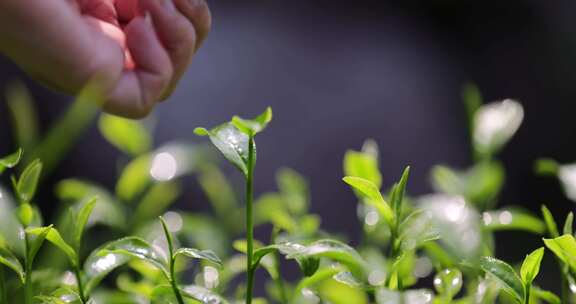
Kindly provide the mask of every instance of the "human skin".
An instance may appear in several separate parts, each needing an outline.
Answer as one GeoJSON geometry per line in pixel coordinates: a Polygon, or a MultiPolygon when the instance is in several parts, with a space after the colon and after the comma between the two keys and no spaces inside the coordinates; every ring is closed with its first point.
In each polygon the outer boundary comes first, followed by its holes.
{"type": "Polygon", "coordinates": [[[106,112],[130,118],[142,118],[149,114],[157,103],[170,95],[191,62],[193,55],[208,34],[211,24],[211,15],[205,0],[0,0],[0,52],[12,60],[34,78],[55,89],[72,94],[79,92],[89,81],[96,81],[106,97],[103,108],[106,112]]]}

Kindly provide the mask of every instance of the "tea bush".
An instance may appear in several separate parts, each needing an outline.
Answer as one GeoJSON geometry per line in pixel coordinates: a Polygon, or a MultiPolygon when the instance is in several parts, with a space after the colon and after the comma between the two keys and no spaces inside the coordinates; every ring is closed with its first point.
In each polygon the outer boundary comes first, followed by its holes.
{"type": "MultiPolygon", "coordinates": [[[[24,89],[18,86],[11,89],[9,106],[14,118],[14,137],[21,149],[0,159],[0,173],[11,174],[11,190],[0,188],[0,302],[5,303],[325,303],[573,303],[575,299],[576,251],[572,213],[567,215],[561,227],[545,205],[540,216],[514,206],[496,206],[505,177],[504,167],[495,157],[519,128],[523,119],[523,107],[512,99],[483,104],[477,88],[468,85],[464,95],[474,163],[467,169],[456,169],[443,165],[432,167],[431,178],[435,193],[421,196],[408,196],[410,167],[406,167],[394,185],[382,185],[377,143],[368,139],[359,151],[346,151],[343,163],[343,183],[357,196],[359,220],[362,224],[362,240],[355,249],[346,240],[321,229],[321,217],[310,212],[310,191],[304,177],[291,169],[280,169],[277,175],[278,190],[257,196],[252,191],[257,158],[256,139],[273,119],[271,108],[252,120],[236,117],[213,128],[196,128],[195,134],[209,138],[216,150],[203,146],[172,142],[154,149],[148,124],[101,114],[98,123],[102,135],[126,156],[114,190],[110,190],[84,179],[66,179],[57,184],[55,192],[60,201],[51,226],[44,222],[35,194],[42,181],[66,154],[73,141],[98,113],[94,102],[102,101],[93,89],[87,88],[62,118],[41,138],[35,121],[34,109],[24,89]],[[494,234],[504,230],[516,230],[541,236],[543,241],[518,249],[527,255],[524,261],[511,263],[495,258],[494,234]],[[206,213],[168,210],[183,191],[181,177],[191,174],[196,177],[214,212],[206,213]],[[536,283],[544,255],[554,256],[558,265],[557,280],[561,295],[544,290],[536,283]],[[216,151],[239,170],[245,181],[244,195],[237,196],[232,185],[219,168],[216,151]],[[286,280],[281,265],[293,262],[302,271],[299,280],[286,280]],[[267,241],[254,239],[254,228],[263,225],[272,227],[267,241]],[[254,286],[264,286],[266,297],[253,297],[254,286]],[[261,269],[266,275],[266,281],[255,280],[255,273],[261,269]],[[423,279],[431,277],[434,285],[421,289],[423,279]]],[[[544,159],[536,161],[536,173],[558,178],[570,199],[576,200],[576,167],[544,159]]]]}

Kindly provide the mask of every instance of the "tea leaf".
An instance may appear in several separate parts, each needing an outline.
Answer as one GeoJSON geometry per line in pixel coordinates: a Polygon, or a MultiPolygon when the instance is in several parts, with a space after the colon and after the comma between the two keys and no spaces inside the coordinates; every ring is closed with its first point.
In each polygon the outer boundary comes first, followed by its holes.
{"type": "Polygon", "coordinates": [[[429,304],[433,303],[434,299],[433,293],[431,291],[424,289],[420,289],[408,290],[403,292],[390,290],[390,289],[381,288],[376,291],[376,304],[401,304],[405,303],[416,304],[429,304]]]}
{"type": "Polygon", "coordinates": [[[18,218],[22,224],[24,226],[28,226],[33,222],[34,218],[34,211],[32,207],[29,203],[22,203],[18,208],[18,218]]]}
{"type": "Polygon", "coordinates": [[[24,282],[24,275],[25,277],[23,266],[15,255],[7,249],[0,246],[0,264],[2,264],[11,269],[17,274],[19,278],[22,283],[24,282]]]}
{"type": "Polygon", "coordinates": [[[36,238],[31,239],[30,242],[27,254],[27,260],[30,264],[31,263],[33,262],[39,250],[47,237],[49,233],[52,229],[52,226],[42,227],[32,233],[26,232],[26,233],[30,234],[36,238]]]}
{"type": "Polygon", "coordinates": [[[31,151],[38,144],[38,135],[39,131],[38,124],[39,121],[34,101],[29,91],[23,83],[19,81],[11,84],[6,88],[6,103],[11,115],[12,121],[11,125],[13,132],[13,137],[17,145],[27,151],[31,151]]]}
{"type": "Polygon", "coordinates": [[[72,265],[76,265],[78,260],[77,255],[74,249],[64,241],[59,232],[55,228],[51,227],[29,228],[26,229],[26,233],[32,235],[40,236],[44,234],[46,239],[65,253],[72,265]],[[48,231],[46,234],[46,229],[48,231]]]}
{"type": "Polygon", "coordinates": [[[182,295],[185,297],[193,299],[199,301],[203,304],[209,304],[213,303],[226,304],[229,302],[219,295],[210,290],[203,287],[194,285],[187,286],[181,287],[182,295]]]}
{"type": "Polygon", "coordinates": [[[75,216],[74,245],[77,251],[80,251],[82,237],[87,224],[91,214],[95,207],[98,199],[97,197],[93,197],[93,198],[83,205],[75,216]]]}
{"type": "Polygon", "coordinates": [[[36,159],[26,167],[18,180],[16,187],[17,193],[19,197],[22,202],[30,202],[36,192],[37,187],[39,178],[42,171],[42,164],[39,159],[36,159]]]}
{"type": "Polygon", "coordinates": [[[563,228],[563,234],[573,234],[573,221],[574,217],[573,212],[570,212],[567,217],[563,228]]]}
{"type": "Polygon", "coordinates": [[[555,238],[559,236],[557,225],[551,213],[548,208],[544,205],[541,206],[541,211],[549,234],[552,238],[555,238]]]}
{"type": "Polygon", "coordinates": [[[473,141],[475,150],[484,156],[494,154],[504,146],[516,132],[519,128],[524,118],[524,111],[521,104],[514,100],[508,99],[502,101],[489,103],[482,106],[475,112],[474,116],[473,141]]]}
{"type": "Polygon", "coordinates": [[[364,196],[366,199],[366,203],[376,208],[389,225],[391,225],[394,221],[394,213],[386,201],[385,201],[376,185],[368,180],[358,177],[346,176],[342,180],[351,186],[364,196]]]}
{"type": "Polygon", "coordinates": [[[534,171],[535,171],[537,175],[544,176],[556,176],[559,172],[560,166],[555,160],[547,158],[543,158],[541,159],[537,159],[534,166],[534,171]]]}
{"type": "Polygon", "coordinates": [[[527,255],[523,262],[521,267],[520,274],[521,278],[525,285],[530,285],[538,274],[540,270],[540,266],[542,259],[544,255],[544,246],[527,255]]]}
{"type": "Polygon", "coordinates": [[[107,114],[101,114],[98,124],[100,131],[105,138],[114,146],[125,153],[132,156],[137,156],[150,150],[152,143],[151,135],[144,125],[141,122],[107,114]]]}
{"type": "Polygon", "coordinates": [[[232,118],[231,123],[238,129],[242,132],[251,137],[264,130],[272,119],[272,110],[269,106],[265,111],[265,112],[261,114],[257,117],[251,120],[245,119],[235,116],[232,118]]]}
{"type": "Polygon", "coordinates": [[[276,181],[285,203],[287,209],[292,213],[297,215],[301,215],[305,214],[308,208],[309,194],[308,184],[304,177],[294,170],[287,168],[282,168],[276,172],[276,181]]]}
{"type": "Polygon", "coordinates": [[[115,269],[125,264],[132,259],[132,256],[121,253],[116,253],[99,248],[92,252],[86,260],[84,266],[84,270],[86,274],[87,282],[85,289],[85,293],[88,294],[98,285],[103,278],[115,269]]]}
{"type": "Polygon", "coordinates": [[[353,176],[360,177],[366,179],[370,181],[378,188],[380,188],[382,184],[382,177],[380,171],[378,167],[378,159],[372,155],[368,153],[363,152],[359,152],[350,150],[345,153],[344,160],[344,172],[346,176],[353,176]]]}
{"type": "Polygon", "coordinates": [[[544,290],[535,286],[534,285],[531,289],[531,297],[533,297],[537,299],[540,299],[548,303],[553,304],[561,304],[561,301],[559,297],[553,293],[549,291],[544,290]]]}
{"type": "Polygon", "coordinates": [[[151,157],[148,153],[137,157],[128,163],[124,168],[116,184],[116,195],[122,200],[126,202],[132,202],[140,194],[141,194],[150,183],[150,175],[151,157]]]}
{"type": "Polygon", "coordinates": [[[396,219],[400,221],[402,209],[402,202],[404,198],[407,181],[409,176],[410,168],[408,165],[404,170],[400,180],[397,185],[393,189],[392,202],[392,209],[394,210],[396,219]]]}
{"type": "Polygon", "coordinates": [[[208,261],[217,265],[221,267],[222,266],[222,262],[220,258],[213,252],[209,250],[200,250],[192,248],[181,248],[175,251],[173,259],[177,259],[175,258],[180,255],[195,259],[199,259],[208,261]]]}
{"type": "Polygon", "coordinates": [[[462,278],[462,274],[459,269],[453,268],[445,269],[441,271],[435,275],[433,283],[436,290],[439,294],[444,295],[451,299],[461,290],[463,283],[462,278]]]}
{"type": "Polygon", "coordinates": [[[235,126],[230,123],[225,123],[210,130],[203,128],[197,128],[194,130],[195,134],[202,136],[209,136],[210,140],[223,155],[223,156],[235,166],[246,176],[248,175],[248,171],[247,167],[249,154],[249,149],[248,145],[249,137],[244,133],[238,130],[235,126]]]}
{"type": "Polygon", "coordinates": [[[310,288],[323,281],[331,278],[337,274],[346,270],[342,267],[335,266],[326,267],[316,271],[312,276],[306,277],[300,280],[295,290],[295,294],[299,294],[304,288],[310,288]]]}
{"type": "Polygon", "coordinates": [[[511,266],[505,262],[492,257],[482,257],[480,260],[480,267],[488,274],[489,274],[499,282],[502,288],[508,293],[513,296],[518,300],[522,302],[524,298],[524,286],[521,280],[511,266]]]}
{"type": "Polygon", "coordinates": [[[16,166],[20,161],[22,157],[23,151],[20,147],[17,151],[7,156],[0,158],[0,174],[7,168],[12,168],[16,166]]]}
{"type": "Polygon", "coordinates": [[[545,244],[560,260],[569,265],[572,270],[576,272],[576,241],[574,236],[568,234],[552,239],[544,239],[545,244]]]}

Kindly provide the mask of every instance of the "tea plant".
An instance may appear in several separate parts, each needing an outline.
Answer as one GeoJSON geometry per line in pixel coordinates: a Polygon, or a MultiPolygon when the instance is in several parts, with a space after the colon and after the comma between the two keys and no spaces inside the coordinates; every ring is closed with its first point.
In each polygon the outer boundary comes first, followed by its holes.
{"type": "MultiPolygon", "coordinates": [[[[409,194],[410,167],[406,167],[392,186],[383,184],[378,145],[368,139],[359,151],[346,151],[343,161],[343,187],[349,187],[358,200],[358,217],[362,224],[362,239],[353,247],[344,236],[331,234],[321,229],[321,217],[310,212],[310,190],[305,178],[292,169],[282,168],[276,175],[278,190],[258,195],[253,192],[257,154],[255,138],[272,122],[271,108],[252,120],[236,117],[211,129],[197,128],[194,133],[207,137],[221,154],[240,171],[244,181],[243,195],[237,195],[235,187],[220,170],[212,149],[198,144],[170,143],[153,148],[152,120],[138,122],[102,114],[97,123],[103,137],[122,152],[119,176],[113,191],[85,179],[70,178],[57,183],[55,191],[61,202],[51,220],[56,224],[47,226],[38,206],[37,189],[43,186],[42,180],[61,160],[77,134],[66,134],[66,128],[87,126],[96,113],[92,104],[100,100],[96,91],[87,89],[61,120],[41,140],[35,123],[32,104],[21,87],[13,88],[10,95],[16,142],[24,148],[0,159],[0,174],[11,173],[12,192],[0,187],[0,303],[176,303],[369,303],[385,304],[408,303],[522,303],[575,303],[576,245],[573,228],[573,213],[568,213],[560,227],[546,206],[542,206],[540,216],[518,207],[499,205],[499,195],[505,182],[505,171],[497,156],[521,125],[524,113],[520,102],[507,100],[484,104],[478,89],[467,85],[464,94],[473,163],[469,168],[457,169],[441,164],[431,169],[431,180],[435,193],[416,196],[409,194]],[[494,233],[511,230],[542,236],[542,243],[521,248],[527,253],[525,260],[509,263],[495,257],[494,233]],[[185,175],[193,175],[212,209],[211,213],[170,210],[170,206],[181,196],[185,175]],[[559,268],[557,278],[560,296],[543,289],[538,285],[541,261],[548,256],[555,258],[559,268]],[[301,269],[299,278],[289,279],[283,272],[286,261],[301,269]],[[253,232],[258,229],[271,232],[266,240],[256,240],[253,232]],[[268,279],[256,281],[256,272],[263,270],[268,279]],[[76,115],[84,106],[91,110],[76,115]]],[[[568,198],[576,200],[575,166],[557,163],[549,158],[536,161],[537,173],[558,177],[568,198]]]]}

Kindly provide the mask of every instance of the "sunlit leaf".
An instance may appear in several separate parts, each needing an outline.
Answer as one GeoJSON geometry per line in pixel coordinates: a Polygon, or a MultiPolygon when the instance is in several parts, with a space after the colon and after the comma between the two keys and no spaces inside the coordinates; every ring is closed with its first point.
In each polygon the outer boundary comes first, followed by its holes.
{"type": "Polygon", "coordinates": [[[7,249],[0,246],[0,264],[2,264],[7,267],[13,270],[18,276],[22,283],[23,281],[24,283],[24,270],[22,265],[16,256],[11,252],[7,249]]]}
{"type": "Polygon", "coordinates": [[[42,169],[42,164],[39,159],[36,159],[26,167],[20,176],[17,183],[16,188],[17,193],[21,201],[26,202],[30,202],[35,194],[42,169]]]}
{"type": "Polygon", "coordinates": [[[567,217],[563,228],[563,234],[573,234],[573,223],[574,217],[573,212],[570,212],[567,217]]]}
{"type": "Polygon", "coordinates": [[[31,263],[33,262],[39,250],[47,237],[49,233],[52,229],[52,226],[48,226],[48,227],[37,228],[40,230],[33,232],[35,233],[30,233],[26,232],[31,236],[32,236],[29,241],[29,245],[27,255],[27,260],[30,264],[31,263]]]}
{"type": "Polygon", "coordinates": [[[572,270],[576,272],[576,241],[573,235],[563,235],[553,239],[544,239],[544,242],[547,248],[551,250],[560,260],[569,265],[572,270]]]}
{"type": "Polygon", "coordinates": [[[511,138],[516,132],[520,126],[524,117],[524,111],[521,104],[514,100],[507,99],[502,101],[489,103],[482,106],[475,112],[474,119],[473,140],[475,149],[482,155],[489,155],[498,152],[511,138]]]}
{"type": "Polygon", "coordinates": [[[212,291],[208,289],[196,285],[187,286],[181,287],[181,292],[184,297],[191,298],[196,300],[203,304],[226,304],[229,302],[219,295],[212,291]]]}
{"type": "Polygon", "coordinates": [[[355,288],[332,279],[320,282],[316,289],[317,289],[320,298],[329,303],[338,304],[346,304],[350,303],[361,304],[365,304],[369,303],[366,293],[362,290],[355,288]]]}
{"type": "Polygon", "coordinates": [[[301,291],[306,288],[311,288],[322,281],[327,280],[331,278],[337,274],[345,270],[344,267],[332,266],[330,267],[326,267],[318,270],[311,276],[306,277],[300,280],[295,290],[298,295],[301,291]]]}
{"type": "Polygon", "coordinates": [[[491,275],[500,284],[504,291],[515,297],[518,301],[522,302],[524,298],[524,286],[521,280],[511,266],[505,262],[492,257],[482,257],[480,260],[480,266],[486,273],[491,275]]]}
{"type": "Polygon", "coordinates": [[[483,212],[482,216],[484,225],[487,229],[495,231],[508,230],[517,230],[526,231],[538,234],[543,234],[546,230],[546,224],[539,218],[526,211],[512,208],[490,211],[483,212]]]}
{"type": "Polygon", "coordinates": [[[142,122],[119,117],[107,114],[101,114],[98,124],[100,131],[105,138],[113,145],[120,150],[130,155],[135,156],[139,155],[150,150],[152,142],[151,136],[149,132],[142,122]]]}
{"type": "Polygon", "coordinates": [[[247,167],[249,155],[249,145],[248,147],[249,138],[246,134],[238,130],[235,126],[230,123],[225,123],[210,130],[203,128],[197,128],[194,130],[195,134],[202,136],[209,136],[211,141],[223,155],[223,156],[235,166],[247,177],[248,171],[247,167]]]}
{"type": "Polygon", "coordinates": [[[40,236],[44,234],[46,239],[65,253],[72,265],[76,265],[78,260],[77,255],[74,249],[68,244],[64,241],[57,229],[50,227],[41,227],[39,228],[27,228],[25,233],[32,235],[40,236]],[[47,228],[48,230],[47,235],[46,232],[47,228]]]}
{"type": "Polygon", "coordinates": [[[368,153],[349,150],[346,153],[344,157],[344,174],[347,176],[354,176],[363,178],[368,180],[372,182],[376,187],[380,188],[382,184],[382,177],[380,171],[378,167],[378,159],[372,155],[368,153]]]}
{"type": "Polygon", "coordinates": [[[19,221],[25,226],[29,226],[34,220],[34,210],[30,204],[26,202],[22,204],[18,207],[18,209],[17,213],[19,221]]]}
{"type": "Polygon", "coordinates": [[[272,110],[269,106],[265,111],[265,112],[261,114],[255,118],[251,120],[247,119],[243,119],[235,115],[230,122],[238,129],[244,133],[249,136],[253,136],[265,129],[270,121],[272,120],[272,110]]]}
{"type": "Polygon", "coordinates": [[[544,255],[544,247],[540,247],[542,248],[537,249],[528,255],[526,257],[523,262],[521,267],[520,274],[521,278],[525,285],[530,285],[538,274],[540,270],[540,266],[542,259],[544,255]]]}
{"type": "Polygon", "coordinates": [[[386,221],[390,226],[394,221],[394,214],[392,209],[384,199],[381,194],[378,188],[373,183],[368,180],[359,177],[345,176],[343,180],[364,196],[366,203],[372,206],[377,209],[380,214],[386,221]]]}

